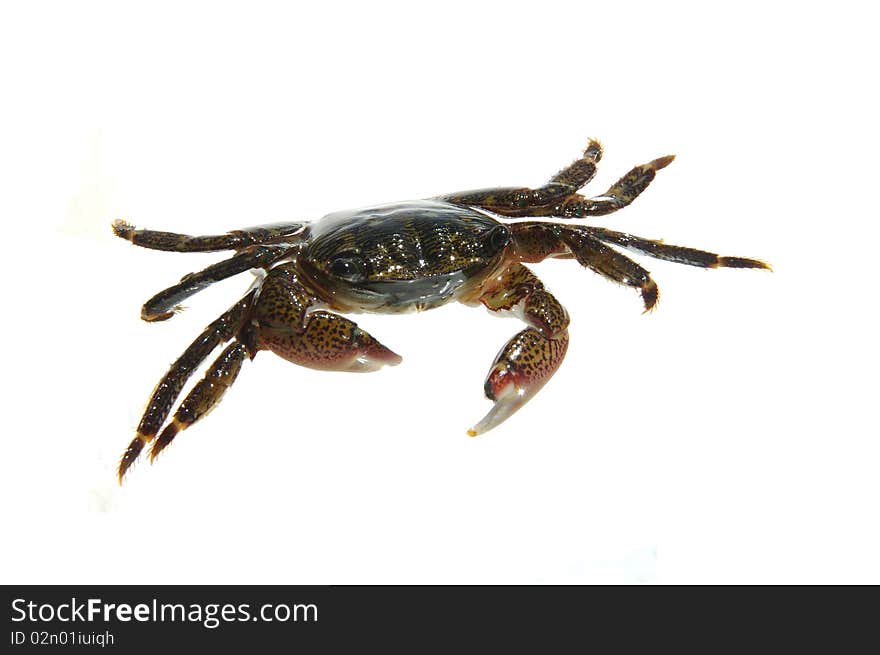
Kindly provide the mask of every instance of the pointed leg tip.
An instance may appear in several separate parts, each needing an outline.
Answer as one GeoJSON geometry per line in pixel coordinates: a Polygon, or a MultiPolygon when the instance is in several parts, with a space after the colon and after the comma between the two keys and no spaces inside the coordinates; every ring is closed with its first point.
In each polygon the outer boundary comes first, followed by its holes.
{"type": "Polygon", "coordinates": [[[601,142],[597,139],[592,137],[588,139],[588,144],[584,151],[584,155],[597,163],[601,160],[603,152],[601,142]]]}
{"type": "Polygon", "coordinates": [[[652,312],[655,308],[659,299],[659,290],[656,284],[652,280],[642,288],[641,293],[643,300],[644,306],[643,315],[652,312]]]}
{"type": "Polygon", "coordinates": [[[122,484],[125,475],[138,458],[146,444],[155,437],[151,434],[143,434],[138,432],[123,454],[118,465],[117,472],[117,478],[120,485],[122,484]]]}
{"type": "Polygon", "coordinates": [[[474,437],[478,435],[479,434],[476,429],[472,428],[471,428],[467,430],[467,435],[470,437],[474,437]]]}
{"type": "Polygon", "coordinates": [[[165,430],[158,440],[157,439],[150,450],[149,457],[149,464],[154,464],[157,458],[170,443],[179,431],[176,424],[172,422],[165,430]]]}
{"type": "Polygon", "coordinates": [[[159,322],[167,320],[174,316],[175,313],[182,311],[183,307],[177,306],[173,310],[156,314],[142,309],[141,314],[141,319],[146,322],[159,322]]]}
{"type": "Polygon", "coordinates": [[[669,155],[656,159],[651,162],[651,166],[656,170],[660,170],[668,166],[675,159],[676,155],[669,155]]]}
{"type": "Polygon", "coordinates": [[[134,229],[134,226],[122,218],[113,220],[112,227],[113,231],[116,236],[129,240],[134,229]]]}
{"type": "Polygon", "coordinates": [[[719,259],[718,266],[732,268],[747,268],[773,271],[771,265],[761,260],[736,257],[720,257],[719,259]]]}
{"type": "Polygon", "coordinates": [[[150,464],[153,464],[158,455],[171,443],[176,436],[188,426],[175,417],[162,431],[158,438],[153,444],[150,450],[149,457],[150,464]]]}
{"type": "Polygon", "coordinates": [[[125,476],[136,459],[136,456],[132,457],[129,457],[127,452],[120,461],[117,470],[117,481],[120,486],[123,484],[125,476]]]}

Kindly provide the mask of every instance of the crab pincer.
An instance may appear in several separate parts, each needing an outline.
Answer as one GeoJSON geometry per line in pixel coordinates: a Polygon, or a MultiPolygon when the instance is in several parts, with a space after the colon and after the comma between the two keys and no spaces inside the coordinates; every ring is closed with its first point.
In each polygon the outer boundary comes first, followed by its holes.
{"type": "Polygon", "coordinates": [[[559,367],[566,353],[569,340],[567,330],[551,338],[544,337],[539,331],[527,327],[508,342],[495,359],[484,386],[486,397],[495,402],[493,406],[484,418],[468,431],[468,436],[477,436],[495,427],[508,418],[519,409],[539,391],[559,367]]]}

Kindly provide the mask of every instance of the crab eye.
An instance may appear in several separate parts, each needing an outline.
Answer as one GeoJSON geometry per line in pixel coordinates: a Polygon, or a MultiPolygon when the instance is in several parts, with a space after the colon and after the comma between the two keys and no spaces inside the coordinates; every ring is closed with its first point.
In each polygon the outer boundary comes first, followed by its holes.
{"type": "Polygon", "coordinates": [[[364,279],[364,269],[362,260],[356,256],[340,257],[332,261],[329,269],[332,275],[341,279],[351,282],[357,282],[364,279]]]}
{"type": "Polygon", "coordinates": [[[485,239],[489,251],[494,254],[502,250],[510,242],[510,232],[504,225],[497,225],[488,232],[485,239]]]}

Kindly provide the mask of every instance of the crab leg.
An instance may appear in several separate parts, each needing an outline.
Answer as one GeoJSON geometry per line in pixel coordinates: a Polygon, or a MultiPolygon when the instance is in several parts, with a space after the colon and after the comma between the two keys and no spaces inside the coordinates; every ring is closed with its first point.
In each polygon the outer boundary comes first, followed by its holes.
{"type": "Polygon", "coordinates": [[[611,280],[640,290],[646,311],[652,310],[658,300],[659,292],[648,271],[632,260],[606,244],[611,243],[658,259],[707,268],[729,267],[770,269],[769,265],[759,260],[736,257],[727,257],[696,249],[672,245],[602,228],[537,222],[521,222],[512,226],[515,256],[522,262],[537,262],[549,257],[560,258],[574,257],[578,262],[611,280]]]}
{"type": "Polygon", "coordinates": [[[531,325],[510,339],[495,358],[484,385],[485,395],[495,403],[488,414],[468,432],[471,437],[486,432],[507,419],[539,391],[559,367],[567,350],[569,339],[567,330],[569,319],[566,311],[550,293],[545,290],[540,280],[525,267],[515,262],[487,288],[485,285],[479,301],[491,311],[502,312],[513,312],[531,325]]]}
{"type": "Polygon", "coordinates": [[[611,280],[640,290],[646,312],[653,309],[658,299],[659,291],[649,272],[634,261],[581,230],[572,229],[566,226],[554,226],[560,240],[567,246],[571,253],[580,264],[587,267],[611,280]]]}
{"type": "Polygon", "coordinates": [[[654,178],[657,171],[669,165],[675,159],[672,154],[633,168],[599,196],[588,198],[575,192],[591,180],[596,173],[596,166],[602,155],[601,145],[591,140],[582,157],[552,177],[546,185],[535,189],[510,187],[494,188],[463,192],[441,196],[440,200],[468,206],[479,207],[500,215],[511,217],[534,216],[549,216],[561,218],[574,218],[603,215],[616,211],[628,205],[645,190],[654,178]]]}
{"type": "Polygon", "coordinates": [[[235,339],[221,354],[209,368],[204,378],[197,383],[178,408],[171,421],[164,429],[150,450],[151,463],[161,451],[171,443],[175,436],[208,414],[221,400],[226,391],[234,382],[248,354],[246,346],[235,339]]]}
{"type": "Polygon", "coordinates": [[[143,305],[141,312],[141,319],[151,322],[165,320],[172,317],[180,302],[216,282],[233,276],[248,270],[266,266],[290,249],[290,246],[256,246],[237,253],[230,258],[208,267],[196,273],[190,273],[183,277],[180,282],[156,294],[143,305]]]}
{"type": "Polygon", "coordinates": [[[255,296],[256,292],[252,291],[208,326],[172,365],[155,389],[137,429],[137,433],[120,460],[117,474],[120,482],[128,469],[137,458],[145,445],[153,440],[169,414],[174,403],[189,378],[200,364],[218,345],[231,339],[240,329],[255,296]]]}
{"type": "Polygon", "coordinates": [[[119,237],[127,240],[138,246],[156,250],[182,252],[207,252],[223,250],[235,250],[258,244],[289,238],[301,230],[305,224],[304,222],[270,224],[240,229],[221,235],[196,236],[167,232],[139,229],[121,219],[117,219],[113,224],[114,233],[119,237]]]}
{"type": "Polygon", "coordinates": [[[648,256],[667,261],[706,268],[717,268],[721,267],[738,268],[757,268],[770,270],[770,266],[759,260],[737,257],[723,256],[713,253],[685,247],[666,244],[661,241],[651,240],[628,234],[605,229],[606,228],[570,226],[569,230],[581,229],[588,232],[601,241],[614,244],[622,247],[648,256]]]}
{"type": "Polygon", "coordinates": [[[654,178],[657,171],[662,169],[669,165],[675,158],[672,154],[635,167],[615,183],[604,193],[597,197],[587,198],[575,193],[553,208],[550,212],[532,215],[551,216],[563,218],[580,218],[586,216],[597,216],[611,213],[629,205],[645,190],[654,178]]]}
{"type": "Polygon", "coordinates": [[[593,236],[592,228],[540,222],[521,222],[511,226],[514,244],[514,252],[517,259],[524,262],[539,262],[549,257],[556,258],[574,258],[582,265],[615,282],[637,288],[641,291],[646,311],[652,310],[657,301],[659,292],[648,271],[629,258],[603,243],[593,236]]]}
{"type": "Polygon", "coordinates": [[[602,146],[598,141],[591,139],[582,156],[561,170],[550,179],[549,183],[564,184],[572,188],[573,193],[590,182],[596,174],[597,164],[602,159],[602,146]]]}
{"type": "Polygon", "coordinates": [[[462,192],[441,196],[440,200],[462,205],[480,207],[501,215],[508,216],[551,215],[549,211],[589,182],[596,173],[596,165],[602,157],[602,146],[595,140],[591,140],[581,157],[554,175],[547,184],[534,189],[523,187],[503,187],[482,189],[462,192]]]}

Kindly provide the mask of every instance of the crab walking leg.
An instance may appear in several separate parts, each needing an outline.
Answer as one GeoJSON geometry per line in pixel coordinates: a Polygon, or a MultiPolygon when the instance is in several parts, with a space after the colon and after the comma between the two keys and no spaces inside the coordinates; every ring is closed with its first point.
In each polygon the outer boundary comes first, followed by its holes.
{"type": "Polygon", "coordinates": [[[112,226],[115,234],[119,237],[127,240],[138,246],[155,250],[181,252],[206,252],[241,249],[253,245],[289,238],[301,230],[306,223],[301,222],[269,224],[240,229],[221,235],[194,236],[169,232],[139,229],[121,219],[117,219],[112,226]]]}
{"type": "Polygon", "coordinates": [[[164,429],[150,450],[151,463],[161,451],[169,445],[176,435],[204,417],[220,402],[227,389],[233,384],[248,354],[246,346],[235,339],[221,354],[209,368],[204,378],[197,383],[178,408],[171,421],[164,429]]]}
{"type": "Polygon", "coordinates": [[[355,323],[339,315],[318,309],[307,316],[305,326],[278,327],[260,326],[256,332],[257,348],[270,350],[290,362],[315,369],[356,372],[369,372],[377,370],[386,365],[394,366],[403,361],[401,357],[386,347],[355,323]]]}
{"type": "Polygon", "coordinates": [[[539,279],[521,264],[515,263],[510,266],[491,288],[485,289],[479,300],[491,311],[514,312],[531,325],[510,339],[495,358],[484,386],[486,397],[495,402],[487,415],[467,433],[474,437],[491,429],[511,416],[539,391],[559,367],[567,350],[569,339],[567,328],[569,323],[568,313],[550,293],[546,291],[539,279]]]}
{"type": "Polygon", "coordinates": [[[499,187],[460,192],[439,197],[438,199],[461,205],[479,207],[506,216],[550,215],[549,211],[590,181],[596,173],[596,164],[600,161],[602,154],[601,144],[592,139],[581,157],[554,175],[547,184],[534,189],[526,187],[499,187]],[[535,214],[541,207],[546,211],[535,214]]]}
{"type": "Polygon", "coordinates": [[[657,301],[659,292],[648,271],[629,258],[592,236],[592,228],[540,222],[520,222],[511,226],[513,237],[513,254],[520,262],[540,262],[547,258],[574,258],[582,265],[615,282],[640,289],[646,311],[652,310],[657,301]]]}
{"type": "Polygon", "coordinates": [[[646,312],[653,309],[659,297],[659,291],[649,272],[634,261],[581,230],[572,229],[566,226],[556,226],[560,239],[579,263],[611,280],[640,290],[646,312]]]}
{"type": "Polygon", "coordinates": [[[564,184],[571,187],[574,192],[590,182],[596,174],[597,164],[602,159],[602,146],[598,141],[591,139],[582,156],[561,170],[550,179],[548,183],[555,183],[564,184]]]}
{"type": "MultiPolygon", "coordinates": [[[[717,254],[686,247],[671,245],[655,240],[651,240],[628,234],[600,228],[584,226],[580,229],[585,230],[601,241],[619,246],[648,256],[667,261],[705,268],[717,268],[721,267],[738,268],[754,268],[772,270],[768,264],[759,260],[737,257],[721,256],[717,254]]],[[[571,225],[570,230],[579,229],[571,225]]]]}
{"type": "Polygon", "coordinates": [[[673,154],[652,161],[634,168],[621,178],[604,193],[599,196],[588,198],[578,194],[573,194],[554,207],[549,212],[531,213],[536,216],[552,216],[562,218],[579,218],[587,216],[598,216],[611,213],[629,205],[646,189],[654,178],[657,171],[662,169],[669,165],[674,159],[673,154]]]}
{"type": "Polygon", "coordinates": [[[289,250],[290,246],[257,246],[238,253],[232,257],[197,272],[188,274],[178,283],[157,293],[144,304],[141,310],[141,320],[152,322],[165,320],[173,316],[180,302],[214,283],[254,268],[264,267],[289,250]]]}
{"type": "Polygon", "coordinates": [[[239,331],[254,298],[256,292],[252,291],[208,326],[172,365],[168,371],[155,388],[137,430],[136,435],[121,458],[118,469],[118,478],[120,482],[128,469],[138,457],[145,445],[153,440],[169,414],[174,403],[189,378],[200,364],[218,345],[229,340],[239,331]]]}

